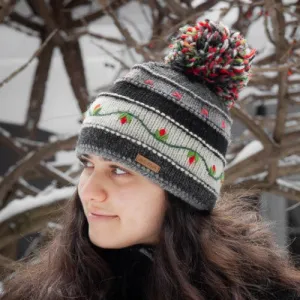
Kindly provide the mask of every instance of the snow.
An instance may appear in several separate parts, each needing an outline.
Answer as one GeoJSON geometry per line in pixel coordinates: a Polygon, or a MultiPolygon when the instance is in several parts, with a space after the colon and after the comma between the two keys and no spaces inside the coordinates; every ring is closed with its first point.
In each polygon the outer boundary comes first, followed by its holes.
{"type": "Polygon", "coordinates": [[[71,165],[78,161],[76,157],[75,151],[62,151],[62,150],[55,153],[55,161],[53,162],[49,162],[50,165],[54,167],[56,167],[66,165],[71,165]]]}
{"type": "MultiPolygon", "coordinates": [[[[22,185],[23,186],[27,187],[27,188],[33,192],[34,192],[38,194],[40,191],[39,189],[32,185],[28,184],[28,182],[22,177],[21,176],[18,180],[22,185]]],[[[19,190],[18,192],[20,192],[19,190]]]]}
{"type": "Polygon", "coordinates": [[[288,166],[300,164],[300,156],[298,155],[293,155],[286,157],[280,160],[279,161],[279,167],[286,166],[288,166]]]}
{"type": "Polygon", "coordinates": [[[10,133],[6,130],[1,127],[0,128],[0,134],[8,138],[10,137],[10,133]]]}
{"type": "Polygon", "coordinates": [[[289,181],[279,178],[275,181],[278,183],[280,189],[284,191],[292,190],[299,191],[300,193],[300,182],[298,181],[289,181]]]}
{"type": "Polygon", "coordinates": [[[300,202],[296,203],[292,205],[286,209],[286,212],[293,210],[300,206],[300,202]]]}
{"type": "Polygon", "coordinates": [[[226,169],[227,169],[231,167],[241,161],[244,160],[249,157],[262,150],[263,148],[263,144],[259,141],[257,140],[253,140],[248,144],[237,154],[235,159],[228,164],[227,163],[226,169]]]}
{"type": "Polygon", "coordinates": [[[58,229],[62,229],[63,228],[60,224],[52,222],[48,222],[47,226],[50,228],[58,229]]]}
{"type": "Polygon", "coordinates": [[[60,201],[71,197],[75,191],[75,187],[66,187],[59,189],[54,189],[49,193],[45,195],[40,193],[38,196],[28,196],[22,199],[16,199],[12,201],[4,208],[0,212],[0,223],[1,223],[13,217],[26,211],[28,211],[38,207],[48,205],[57,201],[60,201]]]}
{"type": "Polygon", "coordinates": [[[52,172],[57,174],[59,176],[63,178],[67,181],[69,181],[70,184],[76,185],[76,181],[72,178],[66,174],[60,171],[52,166],[48,163],[42,162],[40,162],[40,166],[41,165],[47,168],[52,171],[52,172]]]}
{"type": "Polygon", "coordinates": [[[261,181],[265,179],[267,175],[267,172],[265,171],[260,173],[259,173],[251,176],[238,178],[235,182],[235,184],[237,184],[247,180],[257,180],[261,181]]]}

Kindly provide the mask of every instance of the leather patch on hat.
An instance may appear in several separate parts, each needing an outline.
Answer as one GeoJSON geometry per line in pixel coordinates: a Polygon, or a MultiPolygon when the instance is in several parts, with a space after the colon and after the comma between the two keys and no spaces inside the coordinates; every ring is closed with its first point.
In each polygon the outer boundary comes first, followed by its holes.
{"type": "Polygon", "coordinates": [[[142,155],[138,153],[138,154],[135,159],[135,161],[139,162],[142,165],[148,168],[156,173],[158,173],[160,169],[160,166],[155,163],[142,155]]]}

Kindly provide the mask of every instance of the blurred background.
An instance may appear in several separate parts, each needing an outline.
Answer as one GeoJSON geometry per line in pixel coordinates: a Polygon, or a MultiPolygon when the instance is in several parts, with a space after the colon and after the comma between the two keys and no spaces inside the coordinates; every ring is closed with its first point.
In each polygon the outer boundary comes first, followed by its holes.
{"type": "Polygon", "coordinates": [[[9,263],[30,256],[60,228],[58,221],[63,203],[68,200],[75,190],[81,168],[74,155],[74,148],[83,113],[97,94],[108,89],[115,79],[125,74],[134,64],[151,60],[162,60],[175,33],[185,23],[193,24],[198,20],[209,19],[220,22],[241,32],[247,39],[250,46],[257,49],[251,81],[241,94],[239,100],[231,110],[233,120],[232,139],[226,158],[228,162],[225,174],[224,190],[239,188],[259,188],[261,192],[253,202],[263,217],[274,222],[272,229],[279,244],[288,248],[292,254],[300,255],[300,28],[300,0],[287,1],[279,0],[230,0],[226,1],[152,0],[147,1],[113,0],[0,0],[0,281],[15,271],[9,263]]]}

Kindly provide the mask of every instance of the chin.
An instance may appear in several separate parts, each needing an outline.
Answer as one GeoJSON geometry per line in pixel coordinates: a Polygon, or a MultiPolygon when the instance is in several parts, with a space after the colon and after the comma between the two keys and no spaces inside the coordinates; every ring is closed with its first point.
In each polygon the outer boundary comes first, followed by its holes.
{"type": "Polygon", "coordinates": [[[135,244],[136,243],[123,242],[119,242],[115,240],[110,240],[100,239],[99,237],[95,238],[94,237],[90,235],[90,241],[96,246],[105,249],[119,249],[123,248],[128,247],[135,244]]]}

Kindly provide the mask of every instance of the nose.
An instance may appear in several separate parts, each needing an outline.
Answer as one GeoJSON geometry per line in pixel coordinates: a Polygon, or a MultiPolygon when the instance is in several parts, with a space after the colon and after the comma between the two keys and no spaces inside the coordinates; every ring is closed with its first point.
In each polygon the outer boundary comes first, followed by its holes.
{"type": "Polygon", "coordinates": [[[95,204],[98,202],[102,202],[107,201],[109,193],[108,194],[109,184],[109,179],[106,179],[105,175],[100,172],[92,171],[94,172],[87,177],[89,178],[85,178],[83,184],[82,182],[81,191],[81,196],[83,200],[84,198],[87,202],[91,201],[95,204]]]}

